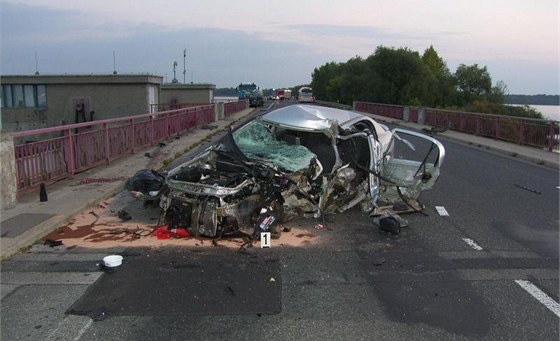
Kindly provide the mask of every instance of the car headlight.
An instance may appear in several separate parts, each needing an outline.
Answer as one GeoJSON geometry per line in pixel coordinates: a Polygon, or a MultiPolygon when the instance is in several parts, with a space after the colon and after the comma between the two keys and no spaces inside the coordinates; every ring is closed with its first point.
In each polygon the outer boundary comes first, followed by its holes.
{"type": "Polygon", "coordinates": [[[149,191],[148,194],[150,196],[157,196],[159,193],[159,191],[149,191]]]}

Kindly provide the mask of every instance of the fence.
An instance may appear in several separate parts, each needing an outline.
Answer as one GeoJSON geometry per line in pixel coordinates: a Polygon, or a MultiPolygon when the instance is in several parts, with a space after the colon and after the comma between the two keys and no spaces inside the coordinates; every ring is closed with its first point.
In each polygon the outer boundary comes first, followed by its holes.
{"type": "Polygon", "coordinates": [[[355,110],[383,116],[401,120],[405,120],[434,127],[439,127],[473,135],[482,136],[515,143],[550,150],[548,151],[558,150],[560,146],[559,122],[546,120],[497,115],[452,111],[427,108],[419,108],[363,102],[354,102],[355,110]]]}
{"type": "Polygon", "coordinates": [[[240,101],[225,102],[224,105],[224,116],[227,117],[236,112],[238,112],[245,109],[249,107],[249,101],[247,100],[238,100],[240,101]]]}
{"type": "Polygon", "coordinates": [[[153,113],[167,111],[180,109],[194,107],[205,105],[207,105],[207,103],[180,103],[174,102],[172,103],[167,103],[151,104],[150,107],[150,113],[153,113]]]}
{"type": "Polygon", "coordinates": [[[214,105],[203,105],[156,113],[54,127],[13,133],[14,140],[32,139],[36,141],[15,145],[17,192],[21,194],[36,189],[40,183],[48,184],[101,164],[109,163],[123,155],[132,153],[148,146],[152,146],[168,137],[214,121],[215,115],[214,105]]]}
{"type": "Polygon", "coordinates": [[[362,102],[355,102],[354,109],[358,111],[366,112],[396,119],[403,120],[404,108],[403,106],[383,104],[362,102]]]}

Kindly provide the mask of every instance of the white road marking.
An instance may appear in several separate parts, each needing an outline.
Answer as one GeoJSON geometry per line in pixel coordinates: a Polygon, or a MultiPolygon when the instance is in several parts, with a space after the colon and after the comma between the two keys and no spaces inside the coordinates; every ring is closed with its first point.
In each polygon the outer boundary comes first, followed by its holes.
{"type": "Polygon", "coordinates": [[[93,320],[87,316],[73,315],[67,315],[58,323],[57,327],[53,330],[47,335],[46,340],[50,341],[59,340],[70,340],[70,336],[74,334],[75,336],[71,339],[74,341],[79,341],[84,334],[93,324],[93,320]]]}
{"type": "Polygon", "coordinates": [[[462,238],[463,242],[464,241],[474,249],[478,251],[482,251],[484,249],[473,240],[469,238],[462,238]]]}
{"type": "Polygon", "coordinates": [[[435,206],[435,208],[441,217],[442,216],[449,216],[449,214],[446,209],[442,206],[435,206]]]}
{"type": "Polygon", "coordinates": [[[79,341],[85,332],[90,328],[93,323],[93,319],[90,319],[84,327],[80,330],[78,334],[74,339],[74,341],[79,341]]]}
{"type": "Polygon", "coordinates": [[[552,299],[537,287],[529,281],[523,280],[516,280],[514,281],[529,293],[541,303],[544,305],[551,311],[559,317],[560,317],[560,304],[552,299]]]}

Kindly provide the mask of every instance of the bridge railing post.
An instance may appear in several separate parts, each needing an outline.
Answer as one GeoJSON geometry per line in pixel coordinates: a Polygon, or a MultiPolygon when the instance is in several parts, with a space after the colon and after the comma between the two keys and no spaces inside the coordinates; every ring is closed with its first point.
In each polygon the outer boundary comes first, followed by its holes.
{"type": "Polygon", "coordinates": [[[15,206],[17,199],[16,192],[17,194],[17,169],[15,155],[15,150],[14,141],[12,133],[4,130],[0,130],[0,161],[2,164],[2,176],[1,187],[0,206],[3,210],[15,206]]]}

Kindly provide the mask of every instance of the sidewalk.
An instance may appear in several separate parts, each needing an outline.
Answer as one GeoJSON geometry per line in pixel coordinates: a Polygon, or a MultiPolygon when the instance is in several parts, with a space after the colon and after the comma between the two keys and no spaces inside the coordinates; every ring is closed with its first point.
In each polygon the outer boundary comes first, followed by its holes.
{"type": "Polygon", "coordinates": [[[20,197],[15,207],[0,211],[0,218],[2,229],[0,252],[2,260],[16,254],[21,249],[31,245],[50,232],[62,225],[80,211],[91,206],[95,207],[101,201],[116,194],[122,190],[127,179],[135,174],[138,170],[148,168],[157,170],[163,167],[166,160],[171,161],[178,156],[195,147],[206,140],[242,120],[252,112],[255,108],[249,108],[209,125],[215,129],[207,129],[199,128],[182,134],[179,139],[171,139],[164,141],[165,146],[155,146],[121,158],[107,165],[94,168],[76,175],[72,178],[60,181],[47,187],[48,200],[40,203],[39,196],[39,191],[20,197]]]}
{"type": "Polygon", "coordinates": [[[370,117],[377,121],[398,126],[406,129],[415,130],[434,137],[447,139],[470,145],[494,152],[514,157],[533,163],[549,167],[556,169],[560,169],[560,153],[531,147],[474,135],[467,134],[450,130],[440,133],[430,134],[431,127],[411,122],[406,122],[399,120],[377,115],[361,112],[361,113],[370,117]]]}
{"type": "MultiPolygon", "coordinates": [[[[0,219],[2,226],[1,249],[1,258],[5,259],[37,241],[66,222],[79,212],[89,207],[96,207],[98,203],[116,194],[122,190],[127,179],[135,174],[138,170],[147,168],[160,169],[166,160],[172,160],[249,115],[254,109],[248,108],[225,119],[211,124],[215,129],[197,129],[184,134],[180,138],[166,141],[164,147],[153,147],[122,158],[106,166],[98,167],[76,175],[72,178],[61,181],[47,187],[48,201],[40,203],[38,191],[20,198],[15,207],[0,212],[0,219]]],[[[450,131],[435,134],[436,138],[449,139],[470,145],[557,169],[560,169],[560,154],[487,138],[450,131]]],[[[385,122],[408,129],[426,132],[430,127],[380,116],[363,113],[380,122],[385,122]]]]}

